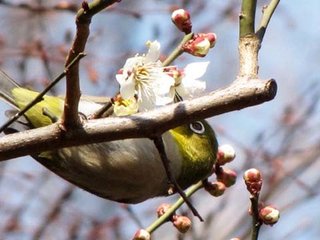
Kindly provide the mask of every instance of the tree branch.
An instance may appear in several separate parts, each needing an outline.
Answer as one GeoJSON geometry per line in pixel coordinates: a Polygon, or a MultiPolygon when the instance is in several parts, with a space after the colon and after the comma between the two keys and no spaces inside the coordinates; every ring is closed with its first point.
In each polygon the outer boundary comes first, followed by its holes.
{"type": "Polygon", "coordinates": [[[245,36],[254,34],[255,30],[254,31],[255,22],[255,18],[256,6],[257,0],[243,0],[242,3],[240,17],[240,22],[239,20],[240,28],[239,26],[240,34],[240,38],[245,36]]]}
{"type": "MultiPolygon", "coordinates": [[[[66,64],[64,65],[68,65],[79,53],[84,52],[85,46],[90,32],[89,27],[91,20],[92,16],[107,7],[113,4],[119,0],[96,0],[89,4],[84,0],[82,4],[82,8],[78,12],[76,18],[77,31],[71,48],[67,57],[66,64]]],[[[66,91],[65,100],[64,111],[61,122],[61,127],[64,129],[68,129],[74,127],[81,127],[80,120],[78,114],[78,106],[81,94],[80,88],[79,75],[79,64],[77,63],[67,72],[66,79],[66,91]]]]}
{"type": "Polygon", "coordinates": [[[262,42],[264,35],[266,31],[266,29],[269,23],[274,12],[280,1],[281,0],[271,0],[269,4],[265,7],[264,7],[263,11],[263,15],[261,20],[259,28],[256,33],[260,40],[262,42]]]}
{"type": "Polygon", "coordinates": [[[277,83],[273,80],[264,81],[257,79],[253,79],[245,82],[241,81],[236,81],[227,88],[215,91],[207,95],[194,99],[173,104],[148,112],[141,113],[125,117],[112,117],[101,119],[92,120],[85,122],[81,128],[70,129],[66,132],[61,129],[58,123],[45,127],[22,132],[5,136],[0,139],[0,160],[6,160],[17,157],[27,155],[32,155],[41,152],[55,149],[92,143],[116,140],[128,138],[152,138],[170,129],[197,119],[202,119],[260,104],[271,100],[275,97],[277,89],[277,83]]]}

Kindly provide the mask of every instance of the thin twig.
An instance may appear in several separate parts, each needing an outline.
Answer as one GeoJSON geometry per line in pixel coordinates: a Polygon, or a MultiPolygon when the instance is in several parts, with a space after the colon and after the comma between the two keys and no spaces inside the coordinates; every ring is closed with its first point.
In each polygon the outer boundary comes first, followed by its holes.
{"type": "MultiPolygon", "coordinates": [[[[153,232],[170,218],[175,211],[180,208],[180,207],[184,202],[184,200],[181,196],[164,214],[155,221],[148,227],[145,229],[150,233],[152,233],[153,232]]],[[[191,186],[185,193],[186,197],[190,197],[191,196],[197,191],[203,187],[203,185],[202,181],[200,181],[196,184],[191,186]]]]}
{"type": "Polygon", "coordinates": [[[259,194],[255,194],[257,195],[253,195],[250,197],[251,205],[252,222],[251,239],[252,240],[258,240],[259,232],[261,225],[262,225],[260,220],[259,217],[259,194]]]}
{"type": "Polygon", "coordinates": [[[260,24],[259,28],[256,33],[260,40],[262,42],[264,35],[266,31],[267,27],[274,12],[280,1],[281,0],[271,0],[269,4],[263,9],[263,13],[260,24]]]}
{"type": "Polygon", "coordinates": [[[83,53],[79,53],[68,66],[65,67],[64,71],[51,82],[42,92],[38,94],[36,98],[28,104],[22,109],[13,116],[5,123],[0,127],[0,133],[2,132],[20,117],[25,114],[28,110],[38,103],[43,100],[44,95],[58,83],[66,74],[72,66],[85,56],[85,54],[83,53]]]}
{"type": "Polygon", "coordinates": [[[183,45],[191,39],[192,39],[193,35],[193,33],[188,33],[190,34],[185,35],[181,42],[172,52],[165,60],[162,64],[163,66],[167,66],[169,65],[184,52],[182,49],[183,45]]]}
{"type": "Polygon", "coordinates": [[[179,186],[178,182],[177,182],[173,172],[172,172],[170,164],[170,160],[168,159],[162,137],[158,136],[153,139],[153,140],[156,147],[159,153],[169,181],[169,185],[173,185],[174,186],[174,190],[177,191],[187,205],[194,215],[200,219],[200,221],[203,221],[203,218],[201,216],[189,200],[188,198],[181,187],[179,186]]]}

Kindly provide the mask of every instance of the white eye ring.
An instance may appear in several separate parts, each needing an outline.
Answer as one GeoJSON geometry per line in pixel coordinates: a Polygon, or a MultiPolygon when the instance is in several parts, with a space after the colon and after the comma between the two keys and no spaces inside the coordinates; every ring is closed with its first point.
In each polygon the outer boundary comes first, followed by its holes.
{"type": "Polygon", "coordinates": [[[205,132],[205,128],[202,122],[198,121],[197,121],[190,123],[190,125],[189,126],[192,131],[198,134],[203,134],[205,132]]]}

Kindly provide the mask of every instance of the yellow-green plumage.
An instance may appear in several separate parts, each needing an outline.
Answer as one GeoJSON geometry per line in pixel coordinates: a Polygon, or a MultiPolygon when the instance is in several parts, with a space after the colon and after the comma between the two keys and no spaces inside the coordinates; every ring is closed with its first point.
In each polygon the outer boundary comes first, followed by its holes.
{"type": "MultiPolygon", "coordinates": [[[[38,156],[33,156],[38,161],[49,169],[65,179],[84,189],[101,197],[121,202],[132,203],[137,203],[156,196],[167,195],[168,187],[168,181],[158,152],[153,143],[150,139],[126,139],[116,141],[100,143],[62,149],[43,153],[38,156]]],[[[162,134],[167,154],[171,162],[172,171],[181,187],[185,188],[196,182],[205,178],[210,174],[216,159],[217,143],[214,132],[206,121],[203,120],[181,126],[162,134]],[[193,124],[204,128],[202,132],[196,131],[192,128],[193,124]]],[[[43,114],[43,108],[59,119],[63,110],[63,98],[45,96],[43,100],[25,114],[31,124],[35,128],[51,124],[53,120],[43,114]]],[[[0,90],[0,95],[12,104],[21,109],[27,104],[34,99],[37,93],[20,87],[13,83],[10,88],[6,82],[6,90],[0,90]]],[[[80,100],[79,111],[87,115],[100,108],[101,104],[90,101],[80,100]]],[[[10,80],[6,79],[0,74],[0,84],[10,80]]]]}
{"type": "MultiPolygon", "coordinates": [[[[46,126],[52,124],[52,120],[48,117],[43,114],[43,109],[48,109],[52,115],[57,116],[61,116],[63,107],[63,101],[61,98],[50,96],[44,96],[44,99],[29,110],[25,114],[28,119],[35,128],[46,126]]],[[[39,92],[37,92],[22,88],[12,88],[12,95],[18,108],[22,109],[36,98],[39,92]]]]}

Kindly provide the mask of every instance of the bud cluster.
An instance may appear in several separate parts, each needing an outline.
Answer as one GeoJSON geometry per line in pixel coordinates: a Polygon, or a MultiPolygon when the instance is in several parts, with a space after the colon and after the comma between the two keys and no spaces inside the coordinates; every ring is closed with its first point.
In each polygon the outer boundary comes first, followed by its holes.
{"type": "Polygon", "coordinates": [[[216,40],[217,38],[215,33],[198,33],[193,36],[193,38],[188,41],[184,44],[182,48],[184,52],[186,52],[194,56],[200,57],[204,57],[208,54],[209,50],[215,46],[216,40]]]}
{"type": "Polygon", "coordinates": [[[205,181],[204,186],[205,190],[209,192],[212,196],[218,197],[224,194],[225,190],[229,187],[235,184],[237,176],[236,172],[232,170],[228,169],[223,169],[222,166],[233,161],[234,160],[236,155],[234,150],[232,146],[228,145],[221,145],[218,149],[217,156],[217,160],[213,171],[215,172],[217,180],[212,182],[205,181]]]}

